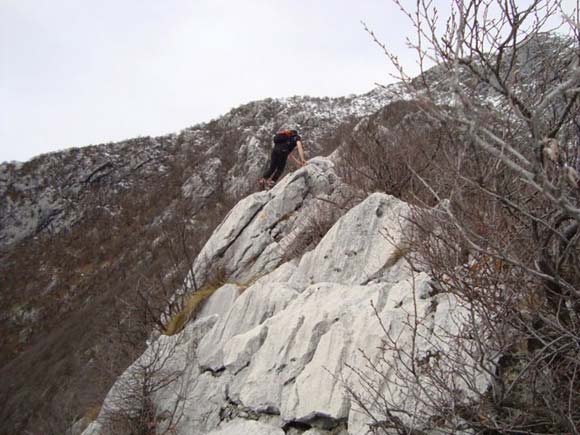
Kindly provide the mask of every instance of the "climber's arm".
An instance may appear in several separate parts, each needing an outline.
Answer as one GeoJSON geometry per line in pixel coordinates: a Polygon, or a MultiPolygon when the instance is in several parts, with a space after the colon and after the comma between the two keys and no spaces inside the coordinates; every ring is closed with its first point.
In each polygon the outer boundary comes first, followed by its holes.
{"type": "Polygon", "coordinates": [[[304,157],[304,153],[302,143],[300,140],[296,142],[299,155],[300,159],[299,165],[302,166],[306,164],[307,163],[304,157]]]}
{"type": "Polygon", "coordinates": [[[294,154],[295,153],[291,153],[290,156],[290,157],[294,162],[295,163],[299,166],[302,166],[301,162],[298,160],[294,154]]]}

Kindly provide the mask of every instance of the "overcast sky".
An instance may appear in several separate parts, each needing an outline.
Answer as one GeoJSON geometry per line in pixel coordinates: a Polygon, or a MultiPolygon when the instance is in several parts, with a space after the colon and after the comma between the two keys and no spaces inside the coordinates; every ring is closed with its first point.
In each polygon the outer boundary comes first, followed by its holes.
{"type": "Polygon", "coordinates": [[[116,141],[141,135],[162,135],[214,118],[243,103],[263,98],[298,95],[335,96],[370,91],[376,82],[389,83],[391,67],[381,52],[359,22],[364,20],[392,50],[400,54],[403,62],[413,68],[414,56],[404,48],[405,36],[412,34],[406,21],[390,0],[103,0],[0,0],[0,160],[26,160],[38,154],[69,147],[116,141]]]}

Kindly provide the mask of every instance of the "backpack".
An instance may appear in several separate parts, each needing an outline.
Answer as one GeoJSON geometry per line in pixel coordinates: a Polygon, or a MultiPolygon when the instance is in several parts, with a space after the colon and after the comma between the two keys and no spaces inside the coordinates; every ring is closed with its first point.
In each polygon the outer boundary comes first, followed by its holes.
{"type": "Polygon", "coordinates": [[[291,137],[295,135],[293,131],[291,130],[279,130],[275,135],[273,140],[275,145],[281,145],[286,144],[291,137]]]}

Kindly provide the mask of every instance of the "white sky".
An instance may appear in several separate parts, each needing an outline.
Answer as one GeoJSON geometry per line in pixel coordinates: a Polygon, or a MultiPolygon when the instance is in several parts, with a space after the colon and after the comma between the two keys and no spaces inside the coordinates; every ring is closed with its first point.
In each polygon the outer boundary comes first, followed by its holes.
{"type": "Polygon", "coordinates": [[[0,160],[26,160],[37,154],[64,148],[120,140],[142,135],[158,135],[172,132],[214,118],[243,103],[263,98],[298,95],[336,96],[369,91],[375,82],[388,83],[391,65],[359,24],[362,19],[413,71],[415,56],[405,49],[405,37],[413,34],[407,22],[390,0],[4,0],[0,0],[0,160]]]}

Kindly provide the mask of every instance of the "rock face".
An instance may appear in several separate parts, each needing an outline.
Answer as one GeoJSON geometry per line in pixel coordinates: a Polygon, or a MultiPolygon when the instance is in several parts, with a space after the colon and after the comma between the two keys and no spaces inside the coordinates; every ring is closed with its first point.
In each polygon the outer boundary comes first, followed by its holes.
{"type": "MultiPolygon", "coordinates": [[[[306,157],[329,154],[338,146],[351,126],[380,109],[397,97],[395,84],[392,90],[377,89],[366,94],[337,98],[294,97],[283,99],[267,99],[243,105],[214,120],[186,128],[179,132],[158,137],[144,137],[41,155],[25,163],[0,163],[0,272],[3,302],[0,309],[0,382],[0,419],[8,432],[15,433],[55,431],[65,432],[69,417],[52,411],[66,401],[70,415],[81,415],[103,398],[105,388],[118,373],[103,382],[92,353],[106,345],[102,325],[112,324],[118,305],[105,303],[110,309],[101,314],[96,300],[117,300],[134,291],[133,283],[143,279],[157,279],[156,270],[168,269],[169,256],[159,252],[172,241],[188,234],[190,252],[197,252],[233,204],[257,189],[257,179],[263,171],[271,150],[273,133],[282,126],[299,128],[304,140],[306,157]],[[69,331],[82,332],[83,338],[70,340],[69,331]],[[48,399],[41,398],[42,391],[58,391],[48,399]],[[144,259],[143,252],[156,252],[152,261],[144,259]],[[52,369],[59,374],[45,376],[52,369]]],[[[308,189],[317,189],[314,178],[327,172],[322,162],[318,172],[302,171],[308,179],[295,178],[290,189],[277,188],[253,200],[271,220],[272,228],[259,235],[260,228],[248,228],[243,237],[256,234],[260,240],[245,253],[237,248],[248,239],[235,242],[236,252],[229,248],[230,270],[236,273],[235,280],[244,284],[285,261],[280,254],[288,255],[288,249],[279,245],[292,244],[298,233],[289,231],[307,223],[292,220],[293,207],[317,205],[308,189]],[[256,254],[261,257],[252,270],[247,268],[256,254]],[[276,210],[280,201],[290,208],[276,210]]],[[[118,366],[125,366],[135,355],[128,356],[118,366]]],[[[323,175],[319,182],[333,181],[323,175]]]]}
{"type": "Polygon", "coordinates": [[[160,138],[146,138],[126,141],[119,144],[111,144],[105,147],[88,147],[81,150],[73,149],[60,153],[53,153],[40,156],[26,163],[0,163],[0,196],[4,199],[0,205],[0,251],[21,240],[34,235],[48,233],[57,233],[70,228],[82,218],[84,214],[98,203],[98,189],[107,186],[109,195],[113,196],[126,189],[140,177],[151,177],[168,170],[164,165],[170,157],[170,149],[175,145],[176,135],[170,135],[160,138]]]}
{"type": "MultiPolygon", "coordinates": [[[[462,311],[453,298],[443,294],[431,295],[431,279],[424,273],[411,271],[404,263],[403,235],[411,207],[393,197],[375,193],[341,217],[311,251],[293,259],[285,258],[280,247],[296,227],[301,229],[316,210],[311,206],[315,198],[330,198],[342,189],[329,160],[317,159],[307,166],[289,175],[271,191],[255,193],[238,203],[210,238],[194,264],[197,276],[208,276],[212,266],[219,262],[235,280],[245,280],[251,284],[238,297],[236,287],[226,285],[216,293],[206,307],[214,307],[222,303],[230,308],[197,320],[183,332],[173,364],[181,369],[179,379],[156,395],[157,413],[162,414],[183,405],[183,412],[175,427],[178,434],[223,435],[302,433],[319,434],[366,434],[371,422],[357,407],[345,387],[365,395],[352,367],[372,378],[366,361],[377,361],[384,334],[381,324],[398,335],[400,344],[420,346],[419,352],[429,352],[428,340],[415,341],[407,323],[412,312],[423,320],[422,328],[433,333],[437,328],[460,318],[462,311]]],[[[103,434],[104,411],[84,434],[103,434]]],[[[383,392],[396,401],[400,392],[390,389],[383,392]]],[[[108,398],[102,408],[115,406],[108,398]]],[[[405,403],[410,410],[414,403],[405,403]]]]}
{"type": "MultiPolygon", "coordinates": [[[[400,85],[379,88],[365,94],[337,98],[270,98],[245,104],[214,120],[159,137],[144,137],[42,155],[23,163],[0,163],[0,277],[9,277],[1,285],[5,302],[0,308],[0,418],[11,432],[46,431],[44,426],[63,432],[70,423],[51,409],[63,402],[72,403],[69,413],[82,415],[105,395],[104,387],[114,381],[112,378],[103,382],[95,364],[89,373],[85,367],[95,361],[91,356],[105,341],[102,325],[111,324],[115,309],[108,310],[104,317],[95,309],[95,314],[74,314],[91,306],[95,299],[119,300],[129,286],[124,283],[156,278],[156,270],[168,268],[169,257],[160,253],[165,244],[187,233],[189,249],[195,253],[235,203],[257,189],[257,179],[264,170],[272,145],[272,136],[281,127],[299,128],[304,141],[306,157],[329,154],[339,146],[354,125],[399,97],[400,85]],[[66,350],[71,342],[68,331],[81,331],[85,338],[72,341],[76,352],[66,350]],[[157,253],[152,264],[147,259],[145,267],[142,253],[151,249],[157,253]],[[43,391],[59,391],[48,400],[40,399],[43,391]],[[34,345],[41,342],[51,342],[50,346],[42,345],[42,356],[34,345]],[[60,372],[55,376],[45,376],[47,371],[54,369],[60,372]],[[31,381],[31,366],[39,381],[31,381]],[[91,392],[83,386],[88,382],[91,385],[91,392]]],[[[252,271],[243,267],[260,253],[261,261],[268,262],[263,270],[273,269],[286,259],[281,259],[278,235],[289,233],[281,245],[292,244],[299,232],[291,233],[284,227],[295,228],[307,222],[294,222],[281,214],[279,221],[274,215],[270,234],[260,235],[260,243],[244,255],[238,250],[237,258],[231,258],[237,281],[253,279],[264,263],[256,263],[252,271]]],[[[303,199],[316,206],[305,190],[314,187],[313,180],[294,180],[292,189],[281,189],[278,200],[299,208],[303,199]]],[[[255,197],[258,206],[264,205],[264,214],[278,206],[264,204],[275,196],[275,188],[261,199],[255,197]]],[[[281,251],[287,256],[288,251],[284,246],[281,251]]],[[[321,175],[326,170],[319,165],[321,175]]]]}
{"type": "Polygon", "coordinates": [[[28,237],[43,233],[57,233],[71,228],[90,212],[96,201],[95,187],[105,186],[106,194],[110,196],[129,190],[130,186],[145,183],[152,178],[159,183],[159,175],[167,174],[175,162],[188,161],[191,172],[182,187],[183,196],[206,204],[219,189],[234,198],[239,198],[253,189],[253,182],[261,172],[271,146],[272,133],[284,126],[298,127],[305,135],[306,151],[310,157],[323,151],[320,145],[342,123],[370,115],[396,98],[399,92],[398,87],[393,85],[387,89],[378,88],[365,94],[336,98],[297,97],[256,101],[239,107],[216,120],[187,128],[178,133],[153,138],[148,137],[52,153],[37,157],[28,162],[0,162],[0,223],[0,251],[28,237]]]}
{"type": "Polygon", "coordinates": [[[309,283],[323,282],[328,281],[349,284],[361,284],[366,282],[374,275],[381,270],[400,247],[402,230],[405,225],[405,219],[409,213],[409,206],[395,198],[376,193],[370,196],[362,203],[356,207],[335,225],[331,229],[318,245],[315,250],[307,254],[301,259],[300,264],[290,280],[292,284],[301,287],[309,283]]]}
{"type": "Polygon", "coordinates": [[[311,160],[308,165],[290,174],[271,190],[257,193],[246,197],[235,206],[210,238],[195,261],[193,269],[197,279],[202,281],[210,275],[213,268],[218,264],[225,269],[227,275],[237,280],[243,281],[255,278],[272,270],[282,263],[285,253],[284,249],[308,224],[308,219],[313,216],[314,207],[319,198],[330,199],[341,194],[341,187],[332,169],[333,165],[328,159],[317,158],[311,160]]]}

